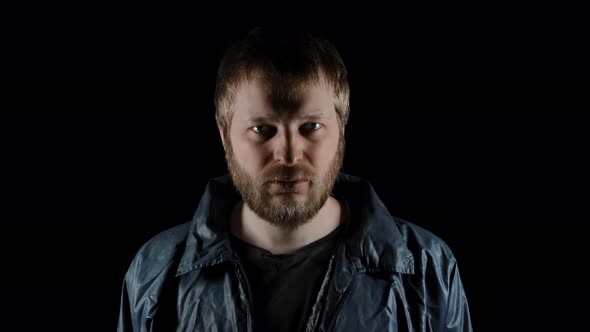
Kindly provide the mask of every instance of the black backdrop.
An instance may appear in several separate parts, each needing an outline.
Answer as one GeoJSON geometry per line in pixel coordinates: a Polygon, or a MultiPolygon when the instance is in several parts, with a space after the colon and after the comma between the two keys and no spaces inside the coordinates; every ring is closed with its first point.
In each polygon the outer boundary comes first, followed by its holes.
{"type": "MultiPolygon", "coordinates": [[[[551,28],[496,29],[492,17],[482,22],[475,16],[461,22],[440,20],[429,24],[386,22],[382,18],[373,24],[330,24],[313,26],[335,42],[349,68],[352,93],[344,172],[368,178],[394,215],[418,224],[441,236],[456,254],[477,331],[579,330],[587,310],[586,234],[582,229],[588,218],[588,124],[584,112],[588,108],[586,83],[558,81],[448,81],[457,78],[564,78],[585,76],[587,67],[571,33],[562,39],[546,33],[551,28]]],[[[89,24],[84,17],[25,28],[8,40],[15,49],[3,70],[4,77],[21,78],[143,79],[139,80],[10,82],[4,86],[0,128],[3,172],[2,265],[1,281],[3,324],[16,324],[14,330],[110,331],[115,329],[122,280],[126,269],[139,246],[160,231],[190,219],[209,178],[226,173],[222,150],[214,123],[212,99],[215,70],[220,56],[231,39],[254,26],[250,21],[227,24],[159,18],[155,9],[146,14],[93,15],[89,24]]]]}

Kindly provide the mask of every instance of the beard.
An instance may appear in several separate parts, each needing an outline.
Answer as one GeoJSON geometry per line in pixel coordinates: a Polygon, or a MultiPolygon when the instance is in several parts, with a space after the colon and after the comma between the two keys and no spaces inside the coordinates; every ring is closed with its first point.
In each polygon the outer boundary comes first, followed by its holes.
{"type": "Polygon", "coordinates": [[[228,144],[225,155],[229,171],[236,188],[241,195],[243,200],[254,213],[271,224],[283,228],[293,230],[311,220],[320,210],[330,196],[343,163],[345,147],[344,134],[340,133],[338,147],[325,175],[318,174],[311,167],[302,164],[291,167],[279,165],[273,165],[263,171],[259,177],[254,177],[248,174],[235,158],[229,135],[224,138],[228,144]],[[266,190],[269,183],[281,179],[304,179],[308,181],[307,198],[303,201],[297,201],[292,193],[297,193],[296,189],[288,187],[282,190],[278,196],[274,197],[266,190]]]}

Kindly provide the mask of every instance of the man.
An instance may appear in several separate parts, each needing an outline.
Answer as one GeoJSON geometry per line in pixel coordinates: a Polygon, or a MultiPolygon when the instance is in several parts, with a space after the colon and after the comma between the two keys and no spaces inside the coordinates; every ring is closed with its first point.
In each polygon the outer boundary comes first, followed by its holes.
{"type": "Polygon", "coordinates": [[[216,118],[230,174],[210,180],[192,221],[163,232],[149,241],[139,251],[125,276],[118,329],[123,331],[471,331],[470,316],[456,261],[447,245],[439,238],[418,226],[391,216],[367,181],[340,172],[345,150],[344,132],[348,118],[349,89],[346,70],[338,53],[327,41],[299,32],[258,28],[231,46],[222,59],[218,72],[215,98],[216,118]]]}

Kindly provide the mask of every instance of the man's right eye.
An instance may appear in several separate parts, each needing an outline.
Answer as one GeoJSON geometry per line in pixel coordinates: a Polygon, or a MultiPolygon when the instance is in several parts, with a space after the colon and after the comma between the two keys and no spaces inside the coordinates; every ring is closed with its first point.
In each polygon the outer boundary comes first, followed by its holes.
{"type": "Polygon", "coordinates": [[[256,126],[251,128],[252,131],[257,134],[269,134],[272,132],[273,128],[269,126],[262,125],[260,126],[256,126]]]}

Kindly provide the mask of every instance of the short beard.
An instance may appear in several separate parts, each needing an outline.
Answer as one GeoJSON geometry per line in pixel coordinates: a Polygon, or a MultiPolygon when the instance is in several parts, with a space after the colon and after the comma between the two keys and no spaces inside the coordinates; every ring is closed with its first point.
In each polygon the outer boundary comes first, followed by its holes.
{"type": "Polygon", "coordinates": [[[243,200],[254,213],[271,224],[286,229],[293,230],[306,223],[314,217],[324,205],[330,196],[343,163],[345,148],[345,142],[343,133],[341,130],[337,151],[325,176],[316,175],[313,170],[306,166],[287,167],[283,166],[274,166],[263,173],[259,179],[252,178],[239,164],[234,156],[229,133],[224,137],[227,144],[225,155],[229,171],[236,188],[241,195],[243,200]],[[298,202],[288,196],[278,202],[267,192],[266,187],[267,183],[275,179],[283,179],[285,178],[307,179],[314,186],[310,188],[308,199],[304,202],[298,202]]]}

